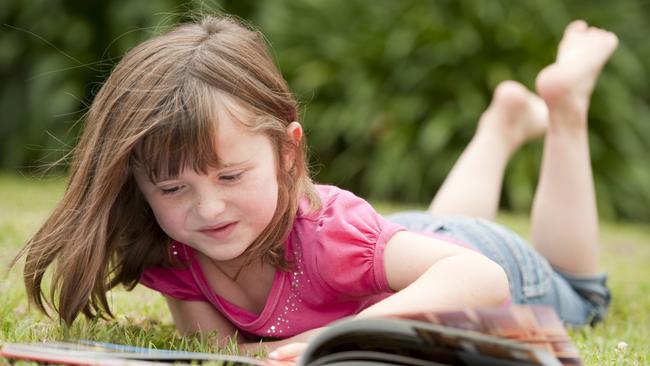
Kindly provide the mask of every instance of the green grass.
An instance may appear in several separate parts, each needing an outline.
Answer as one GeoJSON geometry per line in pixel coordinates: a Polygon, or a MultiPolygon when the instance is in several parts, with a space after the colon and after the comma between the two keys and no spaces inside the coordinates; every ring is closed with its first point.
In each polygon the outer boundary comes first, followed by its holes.
{"type": "MultiPolygon", "coordinates": [[[[5,274],[10,261],[29,236],[33,233],[62,195],[63,180],[38,180],[0,174],[0,248],[3,254],[0,258],[0,265],[3,275],[0,279],[0,342],[19,342],[81,338],[159,348],[182,349],[196,351],[211,351],[210,340],[179,336],[175,334],[171,318],[161,297],[154,292],[140,286],[131,292],[120,290],[113,291],[110,296],[112,309],[117,318],[110,320],[97,319],[90,321],[80,319],[70,328],[61,327],[57,321],[49,319],[28,307],[20,273],[20,266],[5,274]]],[[[587,365],[645,365],[650,363],[650,228],[646,226],[605,222],[602,229],[603,247],[603,267],[610,273],[610,286],[614,295],[610,315],[604,323],[594,328],[571,330],[571,334],[587,365]],[[626,352],[617,350],[618,342],[626,342],[628,346],[626,352]]],[[[518,215],[504,215],[498,219],[526,237],[528,230],[527,217],[518,215]]],[[[399,205],[379,205],[380,211],[387,212],[405,208],[399,205]]]]}

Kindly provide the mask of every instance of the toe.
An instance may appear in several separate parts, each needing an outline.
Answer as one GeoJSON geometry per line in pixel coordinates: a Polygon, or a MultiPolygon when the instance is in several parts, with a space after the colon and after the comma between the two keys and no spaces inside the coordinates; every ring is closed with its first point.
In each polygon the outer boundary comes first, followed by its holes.
{"type": "Polygon", "coordinates": [[[587,22],[583,20],[575,20],[568,25],[565,30],[565,34],[568,34],[574,32],[587,30],[588,26],[587,22]]]}

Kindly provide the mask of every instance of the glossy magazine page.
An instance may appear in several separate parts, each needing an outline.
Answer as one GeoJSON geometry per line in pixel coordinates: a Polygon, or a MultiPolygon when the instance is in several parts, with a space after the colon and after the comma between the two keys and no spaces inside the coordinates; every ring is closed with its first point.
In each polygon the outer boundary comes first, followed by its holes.
{"type": "MultiPolygon", "coordinates": [[[[418,360],[453,365],[582,365],[578,353],[560,320],[551,308],[539,306],[513,306],[506,308],[471,309],[463,311],[417,314],[398,318],[346,320],[332,326],[313,341],[303,356],[301,363],[305,365],[320,365],[335,358],[339,362],[346,357],[355,357],[358,362],[366,362],[379,359],[381,354],[402,356],[418,360]]],[[[423,363],[391,363],[396,364],[427,364],[423,363]]]]}
{"type": "Polygon", "coordinates": [[[246,366],[267,365],[262,360],[246,357],[217,354],[164,350],[90,341],[80,341],[76,342],[51,342],[20,344],[4,344],[0,352],[3,357],[13,359],[31,360],[41,363],[47,363],[77,365],[137,365],[168,364],[172,362],[193,362],[197,363],[208,362],[215,364],[237,366],[246,366]]]}

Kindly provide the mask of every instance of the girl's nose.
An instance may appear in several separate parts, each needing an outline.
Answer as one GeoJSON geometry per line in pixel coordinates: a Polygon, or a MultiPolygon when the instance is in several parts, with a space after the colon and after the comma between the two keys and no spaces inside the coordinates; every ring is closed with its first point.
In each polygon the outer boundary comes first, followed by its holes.
{"type": "Polygon", "coordinates": [[[224,200],[218,193],[214,192],[209,193],[205,194],[200,194],[195,203],[195,210],[199,216],[203,219],[207,220],[211,220],[217,218],[225,210],[226,204],[224,200]]]}

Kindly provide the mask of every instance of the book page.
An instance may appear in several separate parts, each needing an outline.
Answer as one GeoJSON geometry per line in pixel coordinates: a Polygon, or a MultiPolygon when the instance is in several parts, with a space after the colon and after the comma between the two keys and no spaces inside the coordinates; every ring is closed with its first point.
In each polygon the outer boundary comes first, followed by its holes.
{"type": "Polygon", "coordinates": [[[555,355],[563,365],[582,365],[577,348],[573,344],[562,322],[551,307],[543,306],[519,306],[516,305],[504,308],[491,308],[469,309],[462,311],[428,313],[409,316],[407,318],[480,333],[527,344],[537,349],[543,350],[555,355]]]}

